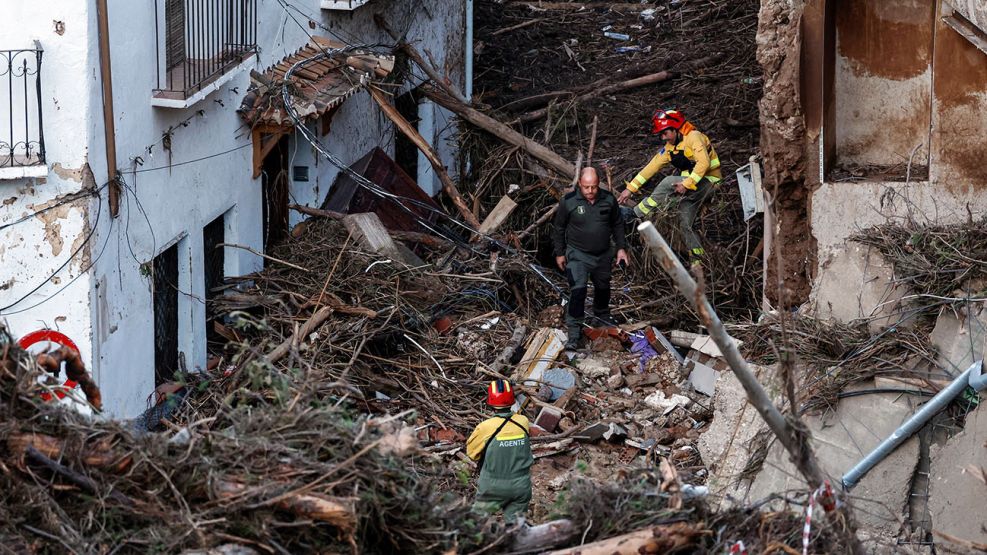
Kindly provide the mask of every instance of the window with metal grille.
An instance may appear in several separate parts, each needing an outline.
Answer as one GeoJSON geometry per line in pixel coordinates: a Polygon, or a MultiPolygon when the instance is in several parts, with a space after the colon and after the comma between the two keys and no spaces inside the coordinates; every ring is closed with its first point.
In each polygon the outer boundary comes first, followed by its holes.
{"type": "Polygon", "coordinates": [[[190,97],[218,79],[257,51],[256,37],[258,0],[157,0],[156,23],[158,48],[164,50],[163,55],[159,52],[158,85],[154,95],[158,98],[182,100],[190,97]]]}

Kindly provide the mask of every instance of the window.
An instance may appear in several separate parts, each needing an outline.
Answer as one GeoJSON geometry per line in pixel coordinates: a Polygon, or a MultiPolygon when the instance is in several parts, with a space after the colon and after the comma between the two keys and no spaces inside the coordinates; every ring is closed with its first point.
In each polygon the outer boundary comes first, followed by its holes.
{"type": "Polygon", "coordinates": [[[24,177],[23,169],[32,166],[45,169],[45,150],[42,123],[41,66],[43,50],[37,41],[35,49],[11,50],[0,50],[0,176],[6,175],[8,169],[18,170],[8,177],[24,177]]]}
{"type": "Polygon", "coordinates": [[[178,244],[176,243],[155,257],[152,262],[153,314],[155,339],[154,344],[155,386],[172,381],[179,367],[178,281],[179,277],[178,258],[178,244]]]}
{"type": "Polygon", "coordinates": [[[225,241],[225,230],[226,226],[224,214],[215,219],[203,228],[203,259],[205,294],[207,307],[206,336],[209,344],[223,344],[223,339],[214,329],[213,301],[220,295],[223,284],[224,286],[225,249],[222,245],[225,241]]]}
{"type": "Polygon", "coordinates": [[[156,15],[159,68],[155,98],[160,106],[185,107],[190,104],[177,102],[191,99],[196,100],[225,82],[225,77],[242,62],[257,52],[256,36],[257,22],[257,0],[158,0],[156,15]]]}

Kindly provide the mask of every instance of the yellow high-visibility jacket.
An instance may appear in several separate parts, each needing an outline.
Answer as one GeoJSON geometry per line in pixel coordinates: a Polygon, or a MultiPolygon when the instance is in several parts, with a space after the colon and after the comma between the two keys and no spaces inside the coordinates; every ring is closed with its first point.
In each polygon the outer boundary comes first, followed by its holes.
{"type": "Polygon", "coordinates": [[[677,168],[685,178],[682,185],[688,189],[695,190],[698,182],[705,177],[712,183],[719,182],[722,178],[719,159],[708,137],[699,131],[690,123],[686,121],[681,131],[682,139],[676,146],[668,142],[635,177],[626,187],[634,193],[665,166],[671,164],[677,168]]]}

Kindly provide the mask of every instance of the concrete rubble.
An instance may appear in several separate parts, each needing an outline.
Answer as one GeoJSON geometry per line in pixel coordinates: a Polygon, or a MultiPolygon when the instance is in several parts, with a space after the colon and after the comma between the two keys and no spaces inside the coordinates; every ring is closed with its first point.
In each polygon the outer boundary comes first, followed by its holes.
{"type": "Polygon", "coordinates": [[[987,518],[983,510],[987,496],[987,431],[987,408],[982,400],[979,406],[967,415],[963,431],[948,439],[944,445],[932,445],[931,450],[929,507],[935,531],[987,545],[987,518]]]}
{"type": "Polygon", "coordinates": [[[930,338],[938,350],[937,363],[950,374],[957,375],[970,366],[974,361],[983,359],[987,337],[987,304],[983,301],[972,301],[954,308],[945,307],[941,310],[930,338]]]}
{"type": "MultiPolygon", "coordinates": [[[[834,411],[820,416],[808,416],[802,417],[812,435],[812,444],[820,465],[833,484],[839,484],[843,473],[857,463],[877,445],[895,431],[916,409],[908,398],[899,399],[895,394],[869,394],[841,399],[834,411]]],[[[859,522],[880,537],[893,538],[898,535],[909,498],[911,481],[919,459],[919,439],[913,436],[869,472],[852,491],[859,522]]],[[[770,448],[761,471],[752,484],[746,500],[752,502],[783,492],[808,492],[808,486],[801,479],[779,443],[770,448]]]]}
{"type": "Polygon", "coordinates": [[[876,250],[854,243],[849,243],[843,248],[834,249],[824,256],[820,255],[820,271],[810,299],[817,316],[824,319],[830,318],[843,322],[865,319],[872,334],[903,321],[901,299],[909,293],[908,289],[894,283],[892,268],[876,250]]]}

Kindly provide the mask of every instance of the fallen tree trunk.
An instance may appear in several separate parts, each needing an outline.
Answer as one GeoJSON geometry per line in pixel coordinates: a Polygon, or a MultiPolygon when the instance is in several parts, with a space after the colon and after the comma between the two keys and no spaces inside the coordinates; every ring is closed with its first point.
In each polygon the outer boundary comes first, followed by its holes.
{"type": "Polygon", "coordinates": [[[427,158],[438,176],[443,186],[443,190],[450,198],[466,222],[474,229],[480,228],[480,223],[470,209],[446,171],[437,154],[428,143],[418,132],[388,101],[382,92],[374,87],[368,87],[368,91],[381,108],[384,114],[396,125],[398,129],[410,139],[427,158]]]}
{"type": "Polygon", "coordinates": [[[513,552],[538,552],[573,541],[578,535],[579,531],[571,520],[563,519],[529,527],[523,527],[514,538],[511,548],[513,552]]]}
{"type": "Polygon", "coordinates": [[[551,149],[533,141],[504,124],[485,114],[452,98],[433,87],[422,84],[421,88],[427,96],[435,102],[458,115],[468,122],[491,133],[506,142],[522,149],[557,172],[563,175],[572,175],[575,171],[575,167],[551,149]]]}
{"type": "MultiPolygon", "coordinates": [[[[356,498],[348,497],[344,498],[309,492],[300,492],[279,496],[273,504],[277,508],[291,513],[301,518],[315,520],[329,524],[335,527],[345,534],[351,540],[357,524],[356,507],[356,498]]],[[[214,485],[213,492],[217,498],[225,500],[248,497],[253,493],[247,485],[241,482],[229,480],[217,480],[214,485]]]]}
{"type": "MultiPolygon", "coordinates": [[[[674,77],[675,73],[667,71],[660,72],[613,84],[597,88],[574,98],[568,102],[572,105],[576,105],[581,104],[598,97],[609,94],[639,87],[664,81],[674,77]]],[[[548,113],[549,107],[539,109],[529,112],[518,117],[516,121],[521,123],[525,123],[537,120],[545,117],[548,113]]]]}
{"type": "Polygon", "coordinates": [[[691,553],[700,551],[697,540],[703,536],[712,532],[705,529],[701,524],[694,524],[686,522],[677,522],[666,525],[660,525],[588,544],[552,552],[551,555],[625,555],[654,554],[676,552],[689,548],[691,553]]]}

